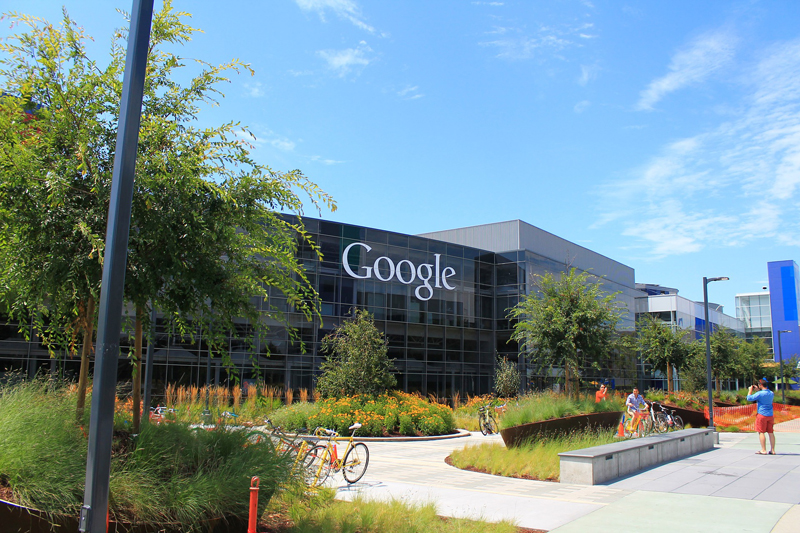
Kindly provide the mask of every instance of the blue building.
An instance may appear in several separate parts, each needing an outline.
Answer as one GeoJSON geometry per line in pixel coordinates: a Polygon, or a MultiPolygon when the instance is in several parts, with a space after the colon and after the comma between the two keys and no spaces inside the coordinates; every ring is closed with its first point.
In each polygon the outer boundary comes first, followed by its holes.
{"type": "Polygon", "coordinates": [[[800,321],[798,317],[798,309],[800,305],[800,270],[796,262],[792,260],[768,262],[768,272],[772,335],[775,361],[786,360],[796,355],[800,355],[800,321]],[[786,332],[781,334],[781,330],[786,332]]]}

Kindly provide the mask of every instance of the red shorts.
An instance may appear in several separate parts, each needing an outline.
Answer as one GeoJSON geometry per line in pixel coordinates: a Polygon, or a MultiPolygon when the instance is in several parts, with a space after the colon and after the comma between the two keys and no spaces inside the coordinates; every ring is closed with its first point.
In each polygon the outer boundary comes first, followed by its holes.
{"type": "Polygon", "coordinates": [[[773,433],[774,416],[765,416],[758,414],[756,418],[755,425],[756,432],[761,433],[773,433]]]}

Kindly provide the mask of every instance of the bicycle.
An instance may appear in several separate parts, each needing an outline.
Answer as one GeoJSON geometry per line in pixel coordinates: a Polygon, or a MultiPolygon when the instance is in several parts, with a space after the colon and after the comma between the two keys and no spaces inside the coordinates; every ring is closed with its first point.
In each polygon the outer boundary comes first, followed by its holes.
{"type": "Polygon", "coordinates": [[[499,411],[504,412],[507,402],[499,406],[494,406],[497,400],[493,400],[485,405],[479,407],[478,411],[479,425],[480,431],[484,436],[496,433],[498,432],[498,425],[496,415],[499,411]]]}
{"type": "Polygon", "coordinates": [[[369,464],[369,451],[365,443],[354,443],[354,436],[357,430],[363,426],[357,422],[347,428],[352,431],[350,437],[342,437],[335,431],[324,428],[318,428],[315,433],[321,440],[327,438],[326,444],[318,444],[310,449],[303,460],[303,465],[309,472],[309,477],[313,475],[308,485],[313,488],[322,485],[327,479],[332,471],[337,472],[342,471],[345,480],[350,484],[357,482],[362,478],[369,464]],[[342,459],[339,455],[337,443],[345,440],[347,444],[342,459]]]}
{"type": "MultiPolygon", "coordinates": [[[[306,456],[310,448],[315,444],[306,439],[298,437],[291,437],[284,432],[281,427],[275,426],[269,418],[264,420],[271,429],[268,435],[275,447],[277,453],[284,455],[294,455],[293,470],[296,470],[306,456]]],[[[307,482],[309,481],[309,473],[306,469],[303,474],[307,482]]]]}
{"type": "Polygon", "coordinates": [[[648,425],[646,421],[648,414],[642,411],[636,411],[633,417],[629,417],[629,418],[623,425],[623,433],[626,438],[646,436],[649,432],[648,425]]]}
{"type": "Polygon", "coordinates": [[[662,405],[658,404],[660,411],[656,416],[660,422],[666,429],[666,431],[673,430],[680,430],[684,428],[684,423],[680,415],[675,414],[675,410],[666,408],[662,405]]]}
{"type": "Polygon", "coordinates": [[[666,422],[666,418],[659,416],[663,413],[656,413],[654,407],[657,405],[663,410],[660,403],[656,402],[645,402],[649,406],[647,419],[648,433],[651,432],[662,433],[667,432],[669,428],[666,422]]]}
{"type": "Polygon", "coordinates": [[[177,410],[163,406],[150,407],[149,418],[150,422],[159,425],[162,423],[175,422],[177,418],[177,410]]]}

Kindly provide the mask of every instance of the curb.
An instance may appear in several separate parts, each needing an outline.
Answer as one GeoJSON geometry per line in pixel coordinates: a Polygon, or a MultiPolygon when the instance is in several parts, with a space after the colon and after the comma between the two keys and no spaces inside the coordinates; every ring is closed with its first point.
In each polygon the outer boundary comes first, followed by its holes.
{"type": "Polygon", "coordinates": [[[355,441],[374,442],[404,442],[427,441],[445,440],[470,436],[470,432],[465,430],[457,430],[459,433],[445,435],[423,436],[408,436],[386,437],[355,437],[355,441]]]}

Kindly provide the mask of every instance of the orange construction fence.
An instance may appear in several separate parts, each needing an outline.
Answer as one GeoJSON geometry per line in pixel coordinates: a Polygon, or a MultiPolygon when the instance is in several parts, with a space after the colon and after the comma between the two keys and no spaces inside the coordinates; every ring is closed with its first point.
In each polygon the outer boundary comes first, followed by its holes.
{"type": "MultiPolygon", "coordinates": [[[[714,407],[714,422],[716,426],[728,427],[735,426],[740,430],[747,431],[755,431],[755,422],[757,411],[757,404],[753,403],[747,405],[731,407],[714,407]]],[[[773,403],[774,419],[774,423],[780,423],[795,419],[800,418],[800,407],[783,404],[773,403]]],[[[708,408],[704,407],[704,414],[708,419],[708,408]]]]}

